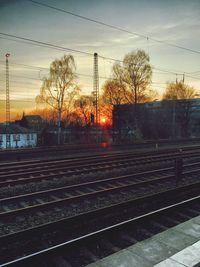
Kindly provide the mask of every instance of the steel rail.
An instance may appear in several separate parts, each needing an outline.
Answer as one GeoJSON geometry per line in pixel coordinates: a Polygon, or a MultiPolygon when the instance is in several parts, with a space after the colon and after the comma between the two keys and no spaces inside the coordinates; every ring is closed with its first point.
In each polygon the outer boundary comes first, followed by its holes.
{"type": "MultiPolygon", "coordinates": [[[[160,180],[161,182],[165,179],[174,178],[174,174],[168,175],[163,176],[159,178],[147,178],[147,180],[138,182],[134,180],[130,182],[130,179],[139,178],[144,175],[151,175],[159,173],[163,175],[164,174],[160,172],[170,171],[174,169],[170,167],[171,168],[165,168],[148,171],[132,174],[109,178],[97,180],[89,182],[76,184],[63,187],[35,192],[29,194],[19,195],[11,197],[0,199],[0,205],[5,205],[12,201],[16,204],[16,201],[21,201],[31,197],[51,196],[51,194],[60,192],[69,193],[73,190],[79,190],[84,192],[80,193],[75,196],[64,198],[63,200],[67,199],[71,200],[76,199],[76,197],[92,195],[99,192],[107,192],[119,188],[126,188],[129,186],[135,185],[135,186],[147,184],[151,182],[160,180]],[[85,189],[87,191],[88,187],[91,188],[95,192],[88,193],[84,193],[85,189]],[[96,186],[94,187],[103,186],[107,188],[99,190],[90,186],[96,186]],[[120,181],[125,185],[113,185],[110,183],[114,182],[116,183],[120,181]],[[127,186],[127,180],[129,181],[127,186]]],[[[50,200],[49,202],[28,207],[16,210],[16,211],[27,210],[31,207],[41,207],[49,204],[50,200]]],[[[2,215],[8,215],[12,213],[12,211],[8,211],[6,212],[0,212],[0,219],[2,215]]],[[[51,203],[59,203],[60,200],[56,200],[51,203]]]]}
{"type": "MultiPolygon", "coordinates": [[[[138,178],[143,175],[149,175],[159,173],[165,171],[175,170],[174,169],[174,167],[168,167],[166,168],[156,169],[145,171],[139,172],[132,174],[123,175],[115,177],[109,177],[105,179],[102,179],[104,178],[98,180],[81,183],[74,184],[45,190],[40,190],[33,192],[25,194],[18,195],[4,198],[0,198],[0,204],[2,205],[7,201],[13,201],[18,200],[23,201],[21,200],[27,197],[34,197],[32,196],[38,197],[43,195],[44,194],[50,194],[64,191],[68,189],[78,188],[82,186],[97,185],[99,183],[107,181],[107,182],[112,181],[118,181],[122,179],[129,179],[138,178]]],[[[200,165],[200,162],[196,163],[197,162],[188,164],[183,165],[184,169],[200,165]]],[[[190,174],[197,171],[198,173],[198,170],[190,170],[190,174]]],[[[184,172],[184,174],[189,174],[189,172],[184,172]]]]}
{"type": "MultiPolygon", "coordinates": [[[[0,219],[3,219],[4,217],[9,218],[10,221],[14,216],[18,216],[26,214],[28,212],[36,211],[41,210],[40,211],[45,209],[54,207],[56,205],[71,203],[72,201],[76,200],[80,201],[86,199],[84,198],[96,197],[100,196],[106,193],[113,193],[120,190],[125,189],[131,190],[131,188],[137,189],[135,188],[146,185],[148,186],[153,184],[155,187],[156,183],[165,182],[165,181],[169,182],[169,179],[174,179],[174,183],[176,183],[175,179],[174,174],[170,174],[172,175],[168,175],[157,178],[152,179],[143,181],[129,183],[127,184],[125,183],[121,185],[115,185],[109,184],[111,181],[110,179],[102,180],[94,182],[90,182],[90,184],[94,185],[103,186],[106,182],[107,184],[108,182],[108,187],[104,189],[94,189],[93,187],[93,191],[88,193],[84,193],[84,191],[88,185],[87,182],[85,186],[85,184],[80,184],[67,187],[66,188],[65,190],[69,189],[69,191],[75,188],[76,189],[83,190],[83,192],[81,195],[80,191],[78,194],[71,196],[51,201],[38,204],[26,207],[13,210],[0,213],[0,219]]],[[[196,169],[198,170],[193,170],[186,172],[184,172],[184,174],[199,173],[200,169],[196,169]]],[[[120,177],[114,178],[112,178],[112,181],[117,181],[120,180],[120,181],[124,179],[124,176],[120,177]]],[[[196,183],[197,187],[200,183],[200,180],[196,183]]],[[[130,175],[129,179],[132,176],[130,175]]]]}
{"type": "Polygon", "coordinates": [[[6,167],[4,168],[0,167],[0,177],[2,177],[6,172],[7,176],[13,173],[10,171],[12,171],[16,173],[17,169],[19,169],[19,172],[23,170],[31,170],[36,167],[38,170],[41,166],[41,169],[47,168],[53,170],[53,168],[59,169],[57,168],[68,165],[67,167],[75,167],[80,166],[86,163],[90,164],[94,163],[98,163],[100,164],[105,163],[109,161],[112,161],[113,163],[118,162],[122,162],[127,160],[127,158],[130,160],[138,161],[143,160],[149,160],[160,159],[161,155],[164,159],[164,157],[170,157],[173,155],[168,155],[164,154],[162,155],[158,154],[160,155],[143,156],[138,157],[133,153],[129,153],[124,155],[124,152],[123,155],[117,155],[107,156],[105,155],[101,157],[96,157],[89,158],[87,157],[80,160],[78,159],[68,160],[70,159],[62,160],[50,161],[31,163],[23,165],[19,164],[20,165],[6,167]]]}
{"type": "MultiPolygon", "coordinates": [[[[130,166],[130,162],[132,162],[131,158],[129,163],[127,160],[122,160],[126,162],[123,166],[123,164],[120,160],[116,163],[117,162],[114,163],[112,161],[110,166],[108,166],[108,162],[95,164],[99,166],[95,166],[92,164],[89,165],[92,168],[87,169],[88,165],[82,165],[81,167],[84,169],[76,170],[72,170],[72,167],[64,167],[63,169],[57,168],[53,169],[58,171],[58,173],[52,173],[52,169],[51,171],[44,170],[44,173],[39,170],[38,170],[33,173],[32,171],[28,172],[16,173],[14,174],[0,175],[1,178],[0,183],[1,186],[8,186],[26,183],[29,182],[34,182],[42,180],[49,180],[52,178],[54,178],[67,175],[73,175],[87,173],[93,171],[107,170],[112,169],[116,167],[120,167],[119,166],[120,163],[122,168],[126,166],[126,165],[130,166]],[[33,176],[34,173],[39,174],[38,176],[33,176]],[[27,174],[31,175],[27,177],[26,178],[27,174]],[[18,177],[19,175],[19,179],[14,178],[18,177]],[[118,164],[118,166],[115,165],[116,164],[118,164]],[[105,166],[101,165],[106,165],[106,168],[105,166]],[[4,178],[3,180],[2,182],[2,178],[4,178]],[[111,165],[114,164],[115,166],[111,165]],[[43,174],[46,173],[48,174],[43,174]]],[[[140,158],[136,159],[140,162],[135,161],[133,161],[133,164],[139,165],[146,164],[144,165],[151,164],[161,162],[167,160],[173,161],[175,159],[171,157],[173,156],[167,156],[164,158],[156,157],[155,159],[151,160],[150,161],[149,157],[147,162],[142,162],[140,161],[144,158],[140,158]]],[[[196,162],[198,163],[191,163],[190,166],[192,167],[196,165],[198,166],[200,163],[196,162]]],[[[74,166],[75,169],[78,166],[74,166]]],[[[189,166],[189,163],[188,165],[185,166],[189,166]]],[[[197,156],[196,154],[195,157],[197,156]]]]}
{"type": "MultiPolygon", "coordinates": [[[[2,219],[5,217],[9,218],[9,220],[11,220],[13,216],[19,216],[25,214],[25,212],[40,211],[44,209],[51,208],[59,204],[66,204],[76,200],[82,201],[86,198],[91,197],[97,197],[102,195],[103,194],[108,193],[112,193],[111,194],[118,190],[134,188],[139,186],[150,185],[153,183],[158,182],[169,179],[173,179],[175,175],[169,175],[161,178],[157,178],[145,181],[135,182],[127,184],[115,186],[110,186],[104,189],[96,189],[98,190],[93,189],[93,192],[85,193],[80,193],[74,196],[72,196],[47,202],[38,204],[31,206],[26,207],[0,213],[0,219],[2,219]]],[[[74,185],[76,186],[71,186],[67,189],[71,190],[75,188],[81,190],[85,190],[80,187],[85,185],[74,185]]],[[[104,184],[106,182],[104,181],[99,181],[98,185],[104,184]]],[[[105,181],[109,183],[111,182],[109,181],[105,181]]]]}
{"type": "MultiPolygon", "coordinates": [[[[131,166],[130,163],[137,165],[147,164],[151,164],[163,161],[166,161],[166,158],[162,158],[158,157],[158,158],[144,162],[140,161],[142,159],[138,159],[139,162],[134,161],[134,159],[131,159],[127,160],[127,159],[115,161],[110,161],[112,162],[107,161],[99,163],[99,162],[94,164],[94,163],[78,165],[78,168],[76,165],[72,166],[66,166],[62,168],[58,167],[52,167],[51,169],[26,171],[22,172],[23,171],[13,173],[3,174],[0,175],[0,185],[3,186],[18,184],[34,181],[47,179],[51,179],[51,177],[54,177],[63,175],[70,175],[83,173],[87,173],[91,171],[96,171],[113,169],[120,166],[121,167],[131,166]],[[53,171],[56,172],[57,170],[57,173],[52,173],[53,171]],[[38,176],[33,176],[34,174],[38,176]],[[18,178],[19,176],[19,179],[15,179],[18,178]]],[[[172,160],[170,156],[169,160],[172,160]]]]}
{"type": "MultiPolygon", "coordinates": [[[[114,230],[115,231],[122,227],[130,225],[131,223],[140,221],[142,219],[146,219],[156,215],[163,214],[163,212],[169,211],[185,205],[187,205],[196,201],[200,199],[200,196],[195,196],[185,200],[180,200],[175,203],[156,209],[149,211],[144,214],[142,214],[133,218],[105,227],[102,228],[72,239],[50,247],[35,252],[7,262],[5,262],[0,265],[1,267],[12,266],[27,266],[29,265],[24,265],[22,264],[27,264],[32,262],[33,259],[42,258],[47,255],[51,255],[57,251],[61,248],[65,248],[69,247],[74,244],[78,245],[80,241],[84,241],[86,244],[88,239],[93,238],[98,238],[101,234],[105,234],[110,232],[114,230]]],[[[167,191],[163,192],[165,193],[159,193],[156,195],[164,195],[167,191]]],[[[7,236],[4,236],[4,237],[0,239],[1,240],[6,240],[7,236]]],[[[153,196],[148,196],[147,198],[146,196],[146,201],[152,197],[153,196]]],[[[13,234],[14,238],[16,238],[16,234],[17,233],[13,234]]],[[[44,229],[44,224],[41,228],[41,225],[40,228],[44,229]]],[[[174,188],[174,193],[176,193],[177,189],[175,190],[174,188]]],[[[78,215],[79,220],[80,219],[81,215],[78,215]]],[[[34,231],[35,229],[34,228],[29,231],[34,231]]],[[[93,217],[96,211],[97,214],[97,210],[93,213],[93,217]]],[[[121,203],[122,206],[125,203],[121,203]]],[[[108,209],[112,207],[107,207],[107,209],[108,209]]],[[[40,229],[40,231],[44,231],[42,230],[40,229]]]]}
{"type": "MultiPolygon", "coordinates": [[[[170,150],[172,149],[167,149],[163,150],[144,151],[139,153],[136,153],[136,151],[130,152],[131,151],[121,152],[112,152],[112,154],[108,153],[97,155],[86,156],[71,158],[62,158],[58,160],[59,159],[51,159],[26,161],[20,162],[22,161],[11,163],[2,163],[0,167],[0,171],[4,169],[5,169],[7,172],[8,168],[13,169],[20,167],[24,167],[35,166],[37,167],[41,165],[42,167],[44,164],[48,164],[52,165],[53,163],[58,164],[63,162],[72,163],[76,162],[79,163],[80,161],[95,160],[93,159],[99,160],[109,158],[116,157],[125,158],[131,156],[135,158],[136,159],[144,158],[148,158],[150,156],[155,157],[159,157],[161,153],[162,154],[171,153],[170,156],[172,153],[176,156],[180,155],[180,152],[176,149],[170,150]]],[[[193,146],[192,148],[182,151],[182,156],[189,153],[190,154],[194,153],[196,154],[198,152],[197,149],[188,152],[188,150],[193,149],[193,146]]]]}
{"type": "MultiPolygon", "coordinates": [[[[117,159],[109,158],[105,159],[107,158],[98,159],[100,158],[88,160],[84,160],[69,164],[69,162],[67,161],[59,162],[55,162],[55,163],[52,167],[52,162],[44,164],[43,162],[39,167],[38,164],[32,166],[30,166],[34,168],[23,169],[22,170],[20,165],[18,173],[16,170],[13,170],[13,174],[12,172],[7,172],[11,169],[6,168],[4,173],[1,173],[1,170],[0,173],[0,178],[5,177],[11,175],[15,175],[19,174],[20,175],[24,173],[25,170],[28,175],[30,172],[35,173],[40,172],[42,168],[42,172],[49,171],[59,170],[61,168],[59,167],[67,168],[71,168],[84,167],[88,165],[88,166],[96,164],[99,165],[111,163],[112,164],[117,164],[122,162],[132,161],[149,160],[160,159],[161,161],[160,156],[152,156],[151,158],[147,157],[142,157],[138,158],[132,157],[134,158],[130,158],[130,154],[126,156],[121,156],[117,159]],[[68,166],[65,165],[68,164],[68,166]]],[[[167,157],[171,157],[171,155],[167,156],[163,156],[163,160],[167,157]]]]}

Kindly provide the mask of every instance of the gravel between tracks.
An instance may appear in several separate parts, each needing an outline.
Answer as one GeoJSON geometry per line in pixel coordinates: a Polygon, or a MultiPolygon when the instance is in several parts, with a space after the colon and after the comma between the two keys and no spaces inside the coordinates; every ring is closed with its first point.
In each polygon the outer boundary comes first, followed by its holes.
{"type": "Polygon", "coordinates": [[[61,187],[69,185],[76,184],[93,181],[96,179],[104,179],[109,177],[113,177],[123,175],[131,174],[136,172],[149,170],[159,168],[169,167],[171,165],[167,162],[160,164],[161,163],[147,164],[144,169],[144,165],[138,166],[122,167],[111,169],[113,170],[90,171],[86,174],[70,175],[69,173],[65,174],[59,174],[61,175],[51,179],[44,179],[39,181],[33,182],[29,182],[25,184],[19,185],[0,187],[0,198],[4,198],[9,197],[40,191],[45,190],[61,187]]]}
{"type": "MultiPolygon", "coordinates": [[[[113,204],[115,204],[124,201],[135,199],[139,197],[155,193],[156,192],[160,192],[169,189],[175,188],[175,181],[171,180],[161,184],[156,183],[154,186],[148,187],[144,187],[139,190],[129,189],[124,190],[120,190],[120,192],[116,192],[111,194],[106,193],[101,195],[101,197],[96,197],[88,198],[84,200],[80,201],[74,201],[72,205],[62,206],[64,205],[58,205],[50,210],[37,211],[31,214],[15,217],[17,218],[5,221],[1,221],[0,226],[0,235],[8,234],[14,232],[18,231],[32,227],[42,224],[77,215],[78,214],[93,210],[113,204]]],[[[190,183],[196,179],[196,180],[199,178],[194,178],[188,179],[189,178],[183,180],[181,184],[190,183]]]]}

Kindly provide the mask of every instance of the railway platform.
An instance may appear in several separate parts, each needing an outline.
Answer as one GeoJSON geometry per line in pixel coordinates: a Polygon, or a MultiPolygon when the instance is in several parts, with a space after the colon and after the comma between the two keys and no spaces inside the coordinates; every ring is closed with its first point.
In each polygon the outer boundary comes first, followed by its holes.
{"type": "Polygon", "coordinates": [[[195,267],[200,266],[200,216],[199,216],[192,219],[153,236],[153,237],[137,243],[129,247],[91,264],[87,265],[87,267],[154,267],[195,267]]]}

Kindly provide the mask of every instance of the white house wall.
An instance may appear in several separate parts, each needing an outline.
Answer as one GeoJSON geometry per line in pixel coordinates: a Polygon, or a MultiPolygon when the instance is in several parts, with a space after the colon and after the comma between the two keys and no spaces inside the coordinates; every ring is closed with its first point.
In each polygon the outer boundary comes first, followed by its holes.
{"type": "MultiPolygon", "coordinates": [[[[17,147],[35,147],[37,144],[37,134],[35,133],[30,134],[24,133],[22,134],[18,134],[20,135],[20,139],[21,140],[17,141],[17,147]],[[27,137],[27,136],[29,135],[29,141],[27,137]]],[[[14,139],[15,134],[10,134],[10,140],[11,148],[16,148],[16,141],[14,139]]],[[[0,147],[2,148],[6,148],[6,134],[1,134],[2,138],[2,143],[0,147]]]]}

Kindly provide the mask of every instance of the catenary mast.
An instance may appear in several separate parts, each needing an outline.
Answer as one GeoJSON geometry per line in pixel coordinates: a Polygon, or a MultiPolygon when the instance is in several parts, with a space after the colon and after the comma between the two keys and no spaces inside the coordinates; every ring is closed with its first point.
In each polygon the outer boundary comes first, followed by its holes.
{"type": "Polygon", "coordinates": [[[95,123],[98,124],[99,122],[99,116],[100,118],[99,111],[99,82],[98,65],[98,54],[96,53],[94,53],[94,70],[93,87],[93,92],[94,96],[95,100],[94,98],[95,112],[95,123]]]}
{"type": "Polygon", "coordinates": [[[7,53],[5,56],[6,58],[6,148],[10,148],[11,144],[9,128],[10,120],[10,98],[9,81],[9,63],[8,59],[10,55],[10,54],[7,53]]]}

